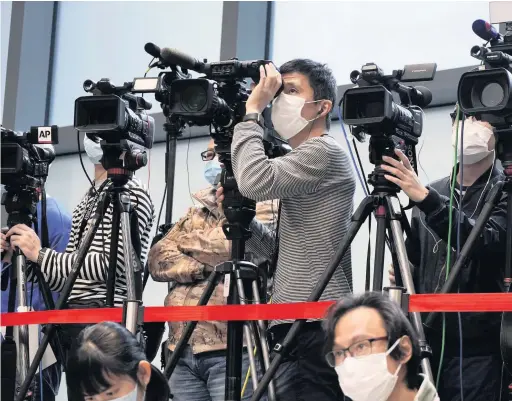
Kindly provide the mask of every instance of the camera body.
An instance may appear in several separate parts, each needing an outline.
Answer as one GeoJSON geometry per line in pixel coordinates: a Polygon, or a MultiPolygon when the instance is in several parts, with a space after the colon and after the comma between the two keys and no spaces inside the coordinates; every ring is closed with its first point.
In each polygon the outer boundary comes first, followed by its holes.
{"type": "Polygon", "coordinates": [[[375,63],[366,63],[360,71],[353,71],[350,77],[352,82],[359,86],[345,91],[343,102],[343,114],[344,120],[347,124],[358,128],[359,132],[371,135],[387,135],[396,136],[405,140],[417,143],[417,139],[421,136],[423,124],[421,111],[417,107],[423,107],[429,104],[432,98],[430,92],[427,88],[406,86],[401,82],[429,81],[433,79],[436,71],[436,64],[408,65],[402,70],[396,70],[390,75],[385,75],[375,63]],[[400,104],[394,101],[392,91],[400,97],[400,104]]]}
{"type": "Polygon", "coordinates": [[[5,191],[2,195],[1,203],[8,214],[7,225],[11,227],[17,224],[25,224],[30,226],[36,217],[37,204],[39,199],[38,192],[48,175],[49,165],[55,158],[55,152],[53,147],[42,147],[36,145],[49,145],[58,144],[58,129],[56,125],[49,127],[33,127],[27,132],[17,132],[1,127],[1,183],[5,185],[5,191]]]}
{"type": "Polygon", "coordinates": [[[152,107],[151,103],[140,97],[136,96],[131,93],[134,87],[140,84],[136,78],[133,82],[128,82],[121,86],[115,86],[106,77],[96,83],[89,79],[84,82],[84,90],[94,95],[76,98],[75,105],[74,127],[80,132],[84,132],[90,137],[99,137],[104,154],[101,162],[105,169],[122,168],[132,172],[146,165],[147,161],[146,149],[152,148],[153,144],[155,127],[154,118],[145,112],[152,107]]]}
{"type": "Polygon", "coordinates": [[[37,146],[35,145],[49,145],[58,144],[58,126],[52,126],[50,127],[31,127],[31,130],[27,132],[17,132],[1,127],[1,180],[2,184],[12,187],[20,187],[24,185],[31,185],[38,180],[47,178],[50,163],[55,159],[55,152],[53,148],[37,146]]]}
{"type": "Polygon", "coordinates": [[[260,75],[259,67],[270,62],[265,60],[243,61],[234,59],[225,61],[202,64],[199,72],[204,73],[203,77],[193,79],[175,80],[170,86],[170,113],[180,117],[188,124],[201,126],[212,125],[220,129],[230,128],[242,120],[245,113],[245,103],[250,93],[244,85],[246,78],[250,78],[257,84],[260,75]]]}

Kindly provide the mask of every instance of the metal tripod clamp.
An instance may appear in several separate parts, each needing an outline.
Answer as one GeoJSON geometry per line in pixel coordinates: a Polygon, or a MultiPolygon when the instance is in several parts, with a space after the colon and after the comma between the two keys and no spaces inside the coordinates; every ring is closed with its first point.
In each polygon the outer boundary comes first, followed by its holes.
{"type": "Polygon", "coordinates": [[[395,286],[383,287],[383,293],[388,294],[389,298],[399,304],[405,315],[408,316],[409,314],[409,310],[410,294],[408,293],[406,288],[402,287],[395,286]]]}

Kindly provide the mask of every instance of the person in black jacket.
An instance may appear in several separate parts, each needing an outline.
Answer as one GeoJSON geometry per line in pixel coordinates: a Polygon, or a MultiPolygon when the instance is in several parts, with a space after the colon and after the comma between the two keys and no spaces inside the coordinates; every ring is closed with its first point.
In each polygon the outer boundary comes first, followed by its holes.
{"type": "MultiPolygon", "coordinates": [[[[458,313],[446,313],[445,345],[438,391],[442,401],[461,400],[461,382],[464,401],[491,401],[500,399],[502,364],[499,347],[501,313],[461,313],[461,326],[458,313]],[[460,331],[462,335],[462,379],[460,373],[460,331]]],[[[412,215],[411,234],[406,241],[407,254],[413,267],[413,279],[417,293],[438,293],[446,280],[448,234],[449,230],[450,200],[452,177],[448,176],[432,183],[426,187],[422,185],[405,156],[401,152],[395,151],[400,161],[387,157],[382,158],[390,165],[382,167],[391,175],[385,175],[388,180],[398,185],[415,204],[412,215]]],[[[457,249],[462,249],[484,205],[486,196],[499,179],[503,178],[501,171],[495,165],[495,140],[492,128],[489,124],[470,117],[465,120],[462,153],[460,150],[462,120],[459,124],[458,144],[459,158],[452,211],[450,268],[454,265],[457,255],[457,249]]],[[[505,260],[506,214],[506,196],[503,196],[494,209],[481,235],[476,242],[470,259],[462,269],[458,279],[458,288],[453,288],[453,292],[470,293],[502,292],[505,260]]],[[[432,366],[435,378],[438,374],[442,344],[442,318],[440,317],[433,328],[426,328],[427,339],[433,350],[432,366]]],[[[456,143],[456,129],[453,123],[452,145],[456,143]]],[[[393,269],[390,269],[390,282],[394,284],[393,269]]],[[[452,124],[455,116],[452,112],[452,124]]]]}

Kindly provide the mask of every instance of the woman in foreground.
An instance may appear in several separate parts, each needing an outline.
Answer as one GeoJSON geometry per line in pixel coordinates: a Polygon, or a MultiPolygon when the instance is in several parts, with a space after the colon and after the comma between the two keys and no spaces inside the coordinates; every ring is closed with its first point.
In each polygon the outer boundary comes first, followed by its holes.
{"type": "Polygon", "coordinates": [[[169,401],[170,393],[167,381],[161,372],[147,361],[145,353],[134,336],[125,328],[119,324],[111,322],[104,322],[88,327],[81,332],[69,358],[66,374],[69,401],[169,401]]]}

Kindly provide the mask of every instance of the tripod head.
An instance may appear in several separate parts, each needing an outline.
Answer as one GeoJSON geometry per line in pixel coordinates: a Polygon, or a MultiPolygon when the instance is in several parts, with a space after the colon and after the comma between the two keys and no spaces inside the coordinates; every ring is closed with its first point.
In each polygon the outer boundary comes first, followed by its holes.
{"type": "Polygon", "coordinates": [[[148,160],[146,151],[127,140],[122,140],[117,143],[110,143],[102,139],[101,146],[103,153],[101,163],[104,169],[107,170],[107,177],[111,179],[116,185],[121,186],[126,184],[129,179],[133,177],[135,171],[146,165],[148,160]]]}
{"type": "Polygon", "coordinates": [[[381,157],[386,156],[399,160],[394,152],[395,148],[402,150],[407,156],[408,154],[404,141],[392,136],[384,135],[371,135],[369,142],[369,158],[371,163],[375,165],[374,169],[368,176],[368,183],[374,187],[374,193],[387,194],[396,194],[400,192],[400,188],[395,184],[387,180],[384,176],[387,172],[380,167],[384,163],[381,157]]]}
{"type": "Polygon", "coordinates": [[[24,185],[18,186],[5,186],[6,191],[2,196],[1,204],[5,206],[8,217],[7,223],[10,228],[18,224],[24,224],[30,227],[36,219],[37,204],[39,199],[38,186],[38,180],[34,178],[30,178],[29,180],[26,180],[24,185]]]}

